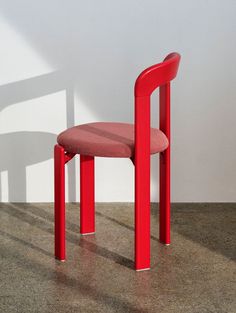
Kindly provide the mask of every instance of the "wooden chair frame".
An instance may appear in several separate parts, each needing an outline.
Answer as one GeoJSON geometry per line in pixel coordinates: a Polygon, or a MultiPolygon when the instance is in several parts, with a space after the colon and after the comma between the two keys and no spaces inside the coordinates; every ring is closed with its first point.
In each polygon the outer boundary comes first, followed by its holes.
{"type": "MultiPolygon", "coordinates": [[[[171,53],[165,58],[163,62],[150,67],[143,71],[136,80],[134,91],[135,99],[135,156],[132,160],[135,167],[135,269],[138,271],[150,268],[150,98],[152,93],[156,88],[160,87],[160,102],[159,129],[164,132],[169,141],[169,145],[167,149],[160,153],[160,211],[159,218],[160,232],[159,237],[161,242],[165,244],[170,244],[170,81],[176,77],[181,56],[177,53],[171,53]]],[[[54,149],[55,191],[55,257],[63,262],[66,259],[65,250],[65,164],[71,160],[75,155],[69,153],[61,146],[57,144],[54,149]]],[[[94,156],[80,155],[80,230],[81,234],[90,234],[95,232],[95,210],[94,187],[94,156]]]]}

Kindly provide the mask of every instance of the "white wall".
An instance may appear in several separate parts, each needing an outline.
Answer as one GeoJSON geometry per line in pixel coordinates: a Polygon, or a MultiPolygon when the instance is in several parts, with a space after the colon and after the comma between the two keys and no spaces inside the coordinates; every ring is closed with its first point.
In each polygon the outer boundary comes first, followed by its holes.
{"type": "MultiPolygon", "coordinates": [[[[177,51],[183,55],[178,78],[173,84],[172,93],[172,201],[236,201],[236,85],[236,42],[235,38],[236,24],[236,0],[163,1],[155,0],[101,0],[71,1],[47,0],[36,1],[0,1],[0,36],[1,40],[0,57],[0,144],[1,151],[0,164],[1,177],[0,201],[53,201],[53,168],[52,153],[57,134],[68,126],[86,122],[107,120],[133,122],[133,85],[136,77],[142,69],[161,60],[168,52],[177,51]]],[[[125,159],[96,159],[96,201],[133,201],[133,168],[131,162],[125,159]]],[[[69,201],[79,200],[79,169],[77,161],[69,166],[69,201]]],[[[152,164],[152,200],[158,200],[158,159],[155,155],[152,164]]],[[[153,95],[153,125],[157,125],[157,95],[153,95]]]]}

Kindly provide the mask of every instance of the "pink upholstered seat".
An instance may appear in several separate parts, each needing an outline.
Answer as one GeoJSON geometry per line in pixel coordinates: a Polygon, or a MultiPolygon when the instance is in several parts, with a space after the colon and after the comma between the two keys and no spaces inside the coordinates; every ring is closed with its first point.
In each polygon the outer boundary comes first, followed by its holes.
{"type": "MultiPolygon", "coordinates": [[[[134,125],[125,123],[97,122],[99,123],[92,123],[79,125],[66,130],[59,135],[57,140],[59,145],[61,145],[67,152],[90,156],[113,157],[127,157],[129,158],[134,156],[134,125]]],[[[164,133],[158,129],[151,128],[151,154],[157,153],[165,150],[168,146],[168,140],[164,133]]]]}

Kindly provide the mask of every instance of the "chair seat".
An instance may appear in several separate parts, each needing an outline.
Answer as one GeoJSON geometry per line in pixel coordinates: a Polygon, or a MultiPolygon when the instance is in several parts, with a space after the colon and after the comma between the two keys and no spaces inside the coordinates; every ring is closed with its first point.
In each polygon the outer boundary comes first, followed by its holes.
{"type": "MultiPolygon", "coordinates": [[[[84,124],[67,129],[58,136],[57,141],[67,152],[77,154],[105,157],[125,157],[129,158],[134,156],[134,125],[125,123],[101,122],[84,124]]],[[[158,129],[151,128],[151,155],[165,150],[168,146],[168,140],[164,133],[158,129]]]]}

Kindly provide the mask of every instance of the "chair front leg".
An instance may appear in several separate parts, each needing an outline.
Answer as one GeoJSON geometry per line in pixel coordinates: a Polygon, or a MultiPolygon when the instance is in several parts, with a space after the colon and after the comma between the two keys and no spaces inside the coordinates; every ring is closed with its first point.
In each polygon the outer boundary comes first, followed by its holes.
{"type": "Polygon", "coordinates": [[[95,233],[95,219],[94,186],[94,157],[92,156],[80,155],[80,234],[86,235],[95,233]]]}
{"type": "Polygon", "coordinates": [[[159,209],[159,228],[160,232],[159,234],[160,242],[165,243],[163,244],[169,245],[170,243],[170,147],[168,147],[164,152],[160,153],[160,199],[159,204],[160,202],[159,209]]]}
{"type": "Polygon", "coordinates": [[[149,157],[138,160],[137,158],[135,165],[135,269],[138,271],[150,269],[150,157],[149,157]]]}
{"type": "Polygon", "coordinates": [[[55,231],[55,258],[60,259],[58,260],[64,261],[66,257],[65,254],[65,153],[64,148],[59,145],[55,145],[54,150],[54,195],[55,199],[54,206],[55,231]]]}

